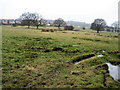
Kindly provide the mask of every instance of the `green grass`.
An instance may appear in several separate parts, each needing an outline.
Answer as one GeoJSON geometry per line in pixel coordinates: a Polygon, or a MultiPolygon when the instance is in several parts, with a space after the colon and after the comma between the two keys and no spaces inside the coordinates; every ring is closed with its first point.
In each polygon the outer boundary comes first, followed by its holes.
{"type": "MultiPolygon", "coordinates": [[[[25,27],[20,27],[3,26],[3,35],[2,46],[3,61],[2,59],[3,67],[3,88],[74,88],[72,87],[81,88],[120,88],[120,84],[114,81],[112,77],[110,77],[107,68],[106,62],[112,62],[113,64],[120,63],[119,60],[119,55],[120,53],[115,54],[115,53],[111,54],[107,52],[118,51],[118,38],[116,38],[117,34],[118,33],[104,32],[100,32],[100,34],[97,34],[96,31],[89,30],[71,31],[66,31],[46,32],[41,32],[40,28],[39,30],[34,29],[34,26],[32,29],[28,29],[25,27]],[[82,60],[79,64],[75,65],[72,61],[73,60],[81,58],[81,59],[85,56],[86,56],[92,53],[93,55],[105,54],[105,56],[101,58],[96,57],[89,58],[85,60],[82,60]],[[104,49],[105,53],[102,52],[104,49]]],[[[52,28],[53,29],[55,27],[51,27],[50,29],[52,28]]],[[[49,27],[45,27],[48,28],[49,30],[49,27]]]]}

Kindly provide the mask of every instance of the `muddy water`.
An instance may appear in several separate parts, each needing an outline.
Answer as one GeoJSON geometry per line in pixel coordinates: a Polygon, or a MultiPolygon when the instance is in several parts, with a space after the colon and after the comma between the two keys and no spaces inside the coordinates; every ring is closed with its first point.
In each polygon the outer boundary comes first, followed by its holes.
{"type": "Polygon", "coordinates": [[[120,83],[120,66],[116,65],[118,66],[113,65],[110,63],[105,63],[108,65],[108,69],[111,77],[113,77],[113,79],[119,83],[120,83]]]}

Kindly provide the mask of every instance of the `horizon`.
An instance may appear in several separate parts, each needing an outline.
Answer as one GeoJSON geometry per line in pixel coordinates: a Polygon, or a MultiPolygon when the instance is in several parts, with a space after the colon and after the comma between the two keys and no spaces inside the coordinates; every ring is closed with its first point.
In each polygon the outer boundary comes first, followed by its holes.
{"type": "Polygon", "coordinates": [[[45,0],[35,0],[30,1],[26,0],[27,1],[21,0],[1,0],[0,2],[1,4],[0,9],[2,13],[1,12],[0,18],[5,19],[15,19],[19,18],[20,15],[25,12],[29,12],[34,13],[34,12],[38,13],[43,16],[44,19],[50,20],[54,20],[60,18],[64,19],[64,21],[74,21],[88,23],[92,23],[95,19],[100,18],[104,19],[106,21],[107,25],[110,25],[116,21],[118,21],[118,4],[119,0],[105,0],[107,1],[99,0],[100,1],[94,0],[89,0],[91,1],[83,0],[70,0],[72,1],[66,0],[67,1],[61,0],[57,0],[59,1],[53,0],[49,0],[51,1],[45,0]],[[20,7],[18,6],[21,5],[20,7]]]}

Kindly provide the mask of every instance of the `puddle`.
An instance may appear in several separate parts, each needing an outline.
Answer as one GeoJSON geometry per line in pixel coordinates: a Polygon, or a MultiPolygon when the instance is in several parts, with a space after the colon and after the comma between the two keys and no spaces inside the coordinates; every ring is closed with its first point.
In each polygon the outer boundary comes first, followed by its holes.
{"type": "MultiPolygon", "coordinates": [[[[75,64],[79,64],[81,60],[76,61],[78,60],[76,60],[74,63],[75,64]]],[[[94,55],[89,57],[83,58],[83,60],[88,59],[92,57],[94,57],[94,55]]],[[[95,55],[98,57],[103,57],[105,55],[95,55]]]]}
{"type": "Polygon", "coordinates": [[[103,57],[105,55],[97,55],[97,57],[103,57]]]}
{"type": "MultiPolygon", "coordinates": [[[[83,56],[85,57],[78,60],[73,61],[74,64],[79,64],[81,60],[89,59],[90,58],[94,57],[94,55],[89,55],[91,56],[83,56]]],[[[98,57],[103,57],[105,55],[100,54],[102,55],[95,55],[98,57]]]]}
{"type": "Polygon", "coordinates": [[[94,54],[89,54],[87,55],[79,56],[73,59],[75,60],[71,61],[75,64],[81,63],[79,62],[90,58],[91,58],[95,56],[94,54]]]}
{"type": "Polygon", "coordinates": [[[113,79],[119,83],[120,83],[120,66],[116,65],[118,66],[113,65],[110,63],[105,63],[108,65],[108,69],[111,77],[113,77],[113,79]]]}
{"type": "Polygon", "coordinates": [[[107,52],[103,50],[102,52],[107,52]]]}

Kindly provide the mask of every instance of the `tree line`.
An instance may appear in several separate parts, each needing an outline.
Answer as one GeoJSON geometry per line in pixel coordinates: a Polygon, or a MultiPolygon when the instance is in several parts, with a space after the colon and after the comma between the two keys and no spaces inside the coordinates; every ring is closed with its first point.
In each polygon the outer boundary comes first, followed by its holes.
{"type": "MultiPolygon", "coordinates": [[[[44,26],[45,25],[47,21],[46,20],[42,18],[42,16],[37,13],[33,13],[28,12],[24,13],[19,17],[19,21],[20,20],[22,25],[27,25],[29,29],[31,25],[32,25],[36,26],[37,30],[39,26],[44,26]]],[[[59,28],[64,26],[65,30],[69,30],[67,29],[72,30],[74,29],[74,27],[70,25],[70,26],[67,25],[65,21],[61,18],[56,19],[53,23],[54,26],[58,27],[58,29],[61,29],[59,28]]]]}
{"type": "MultiPolygon", "coordinates": [[[[24,13],[19,17],[19,21],[20,20],[22,25],[27,25],[29,29],[31,25],[37,26],[36,27],[38,30],[39,26],[44,26],[47,21],[45,19],[44,20],[42,16],[37,13],[33,13],[28,12],[24,13]]],[[[101,30],[102,31],[106,30],[106,27],[108,27],[105,20],[103,19],[95,19],[93,23],[91,23],[91,25],[90,29],[98,31],[97,32],[98,34],[101,30]]],[[[53,25],[57,27],[58,27],[59,30],[61,26],[62,28],[64,25],[64,29],[67,30],[72,30],[75,28],[71,25],[67,25],[67,23],[61,18],[57,18],[59,19],[54,20],[53,25]]],[[[83,27],[83,30],[85,30],[85,27],[83,27]]]]}

